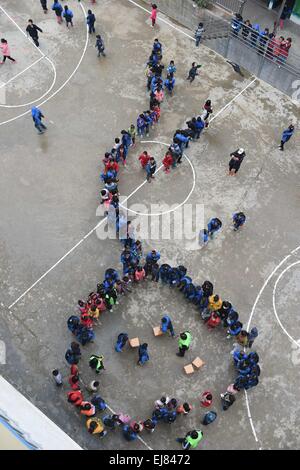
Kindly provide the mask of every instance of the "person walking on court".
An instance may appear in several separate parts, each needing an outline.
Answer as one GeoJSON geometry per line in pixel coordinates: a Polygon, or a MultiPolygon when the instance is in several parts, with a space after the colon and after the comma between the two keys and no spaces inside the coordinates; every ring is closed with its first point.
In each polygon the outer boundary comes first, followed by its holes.
{"type": "Polygon", "coordinates": [[[171,336],[174,338],[175,334],[173,326],[171,319],[168,315],[164,315],[161,320],[161,324],[160,328],[163,333],[167,333],[168,329],[169,331],[171,336]]]}
{"type": "Polygon", "coordinates": [[[61,24],[63,20],[62,18],[63,8],[59,1],[57,0],[55,0],[52,6],[52,10],[55,12],[57,20],[58,23],[61,24]]]}
{"type": "Polygon", "coordinates": [[[231,158],[229,162],[229,176],[236,176],[236,175],[239,170],[241,164],[246,155],[244,149],[242,148],[238,148],[234,153],[233,151],[230,155],[231,158]]]}
{"type": "Polygon", "coordinates": [[[146,170],[147,176],[146,180],[150,183],[152,178],[153,180],[155,177],[154,175],[156,171],[157,165],[155,159],[152,157],[150,157],[150,159],[145,168],[146,170]]]}
{"type": "Polygon", "coordinates": [[[73,12],[69,9],[67,5],[64,6],[64,10],[63,17],[64,17],[66,22],[66,26],[69,28],[70,23],[73,28],[73,12]]]}
{"type": "Polygon", "coordinates": [[[291,124],[283,133],[281,138],[281,142],[279,148],[282,151],[284,151],[284,147],[285,143],[289,141],[292,136],[293,136],[294,132],[295,129],[293,125],[291,124]]]}
{"type": "Polygon", "coordinates": [[[152,4],[151,6],[152,6],[151,16],[150,17],[152,22],[151,26],[154,27],[156,23],[157,17],[157,15],[158,9],[156,4],[152,4]]]}
{"type": "Polygon", "coordinates": [[[0,48],[1,50],[3,55],[3,59],[4,60],[0,61],[0,64],[4,64],[7,58],[13,62],[15,63],[17,61],[10,56],[10,52],[7,40],[3,38],[1,39],[0,48]]]}
{"type": "Polygon", "coordinates": [[[87,23],[89,30],[89,34],[95,33],[95,26],[96,18],[93,12],[89,8],[87,18],[87,23]]]}
{"type": "Polygon", "coordinates": [[[38,32],[43,32],[41,28],[34,24],[32,19],[30,19],[29,18],[28,23],[26,30],[28,36],[29,35],[32,39],[36,46],[39,47],[39,41],[38,32]]]}
{"type": "Polygon", "coordinates": [[[31,112],[31,113],[34,123],[35,126],[38,131],[39,134],[43,134],[47,128],[42,122],[42,118],[44,118],[44,116],[39,108],[35,107],[32,107],[31,112]]]}
{"type": "Polygon", "coordinates": [[[47,2],[47,0],[40,0],[41,5],[44,12],[46,14],[48,13],[47,2]]]}
{"type": "Polygon", "coordinates": [[[204,23],[200,22],[195,32],[195,37],[196,47],[199,47],[200,41],[201,43],[201,38],[204,31],[203,24],[204,23]]]}
{"type": "Polygon", "coordinates": [[[189,72],[187,79],[188,80],[192,83],[197,75],[199,75],[197,71],[201,66],[202,65],[197,65],[194,61],[192,64],[192,67],[189,72]]]}
{"type": "Polygon", "coordinates": [[[101,55],[105,57],[106,56],[105,51],[104,53],[105,47],[104,42],[101,36],[102,35],[97,35],[96,38],[96,44],[95,46],[98,50],[98,57],[102,56],[101,55]]]}
{"type": "Polygon", "coordinates": [[[175,354],[179,357],[184,357],[186,351],[189,349],[192,338],[192,336],[190,332],[188,331],[184,331],[186,332],[180,333],[178,342],[179,352],[175,354]]]}

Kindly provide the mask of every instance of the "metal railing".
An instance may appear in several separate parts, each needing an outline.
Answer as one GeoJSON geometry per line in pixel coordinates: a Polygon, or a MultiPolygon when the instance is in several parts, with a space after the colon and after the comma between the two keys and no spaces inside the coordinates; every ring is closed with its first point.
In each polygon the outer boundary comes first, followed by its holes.
{"type": "Polygon", "coordinates": [[[230,37],[240,42],[245,47],[256,52],[262,59],[262,64],[264,59],[274,64],[287,70],[287,71],[296,75],[300,75],[300,56],[290,49],[288,52],[281,48],[279,41],[279,37],[274,38],[266,35],[262,35],[256,30],[244,24],[241,24],[241,28],[237,31],[230,27],[230,37]]]}
{"type": "Polygon", "coordinates": [[[233,13],[238,13],[242,14],[243,9],[245,4],[247,0],[211,0],[211,3],[221,7],[222,8],[227,11],[233,13]]]}

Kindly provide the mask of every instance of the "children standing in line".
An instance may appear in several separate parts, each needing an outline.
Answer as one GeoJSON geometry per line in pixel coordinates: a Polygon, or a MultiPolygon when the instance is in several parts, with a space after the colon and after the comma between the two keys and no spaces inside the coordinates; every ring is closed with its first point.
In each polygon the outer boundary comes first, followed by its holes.
{"type": "Polygon", "coordinates": [[[284,144],[291,138],[294,133],[294,126],[291,124],[283,133],[281,138],[281,142],[279,148],[282,151],[284,151],[284,144]]]}
{"type": "Polygon", "coordinates": [[[130,133],[132,143],[131,144],[132,147],[135,147],[136,137],[136,129],[134,125],[135,124],[131,124],[130,128],[128,130],[129,135],[130,133]]]}
{"type": "Polygon", "coordinates": [[[173,164],[173,159],[172,154],[168,151],[165,156],[163,160],[164,169],[165,173],[170,173],[170,169],[173,164]]]}

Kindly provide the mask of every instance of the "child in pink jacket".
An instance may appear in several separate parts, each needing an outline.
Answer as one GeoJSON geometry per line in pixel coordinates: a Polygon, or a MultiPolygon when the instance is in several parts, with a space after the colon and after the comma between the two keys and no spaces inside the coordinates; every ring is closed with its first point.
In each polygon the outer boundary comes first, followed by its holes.
{"type": "Polygon", "coordinates": [[[154,27],[156,22],[157,17],[157,13],[158,9],[156,4],[152,4],[152,10],[150,18],[151,18],[152,22],[152,27],[154,27]]]}
{"type": "Polygon", "coordinates": [[[144,267],[138,266],[135,272],[135,281],[138,282],[139,282],[145,279],[145,270],[142,268],[144,267]]]}
{"type": "Polygon", "coordinates": [[[8,44],[6,39],[2,38],[1,40],[0,47],[1,50],[3,55],[3,61],[0,62],[0,64],[3,64],[6,60],[7,58],[13,62],[16,62],[15,59],[14,59],[10,56],[10,52],[8,44]]]}

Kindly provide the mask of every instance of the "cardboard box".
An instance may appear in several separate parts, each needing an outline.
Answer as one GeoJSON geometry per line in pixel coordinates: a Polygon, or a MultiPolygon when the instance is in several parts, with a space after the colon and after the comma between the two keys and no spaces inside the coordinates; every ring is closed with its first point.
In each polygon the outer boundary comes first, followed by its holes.
{"type": "Polygon", "coordinates": [[[135,348],[140,346],[139,338],[137,337],[135,338],[133,338],[129,340],[129,343],[132,348],[135,348]]]}
{"type": "Polygon", "coordinates": [[[189,365],[184,366],[184,370],[187,375],[193,374],[194,373],[194,369],[192,364],[187,364],[189,365]]]}
{"type": "Polygon", "coordinates": [[[200,369],[205,363],[201,358],[197,357],[192,361],[192,365],[197,369],[200,369]]]}
{"type": "Polygon", "coordinates": [[[155,337],[163,335],[163,333],[160,328],[160,326],[156,326],[158,327],[153,327],[153,333],[155,337]]]}

